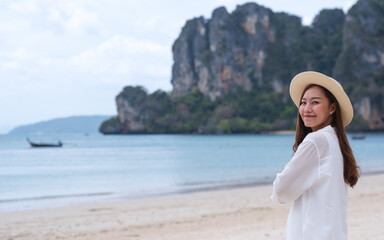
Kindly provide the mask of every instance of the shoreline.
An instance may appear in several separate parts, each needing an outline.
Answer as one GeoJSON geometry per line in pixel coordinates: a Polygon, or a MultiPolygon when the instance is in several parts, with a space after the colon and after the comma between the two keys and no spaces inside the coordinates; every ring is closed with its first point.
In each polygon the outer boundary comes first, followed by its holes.
{"type": "Polygon", "coordinates": [[[129,195],[122,193],[108,192],[75,194],[42,196],[25,198],[4,199],[0,200],[0,213],[9,212],[16,212],[32,210],[40,210],[74,206],[85,203],[91,204],[96,203],[104,203],[124,201],[146,199],[151,199],[159,197],[175,196],[180,195],[225,190],[229,190],[254,187],[271,185],[274,180],[270,177],[265,177],[265,180],[254,181],[232,182],[201,185],[197,187],[188,187],[172,190],[160,192],[153,192],[129,195]],[[29,207],[25,208],[22,207],[17,209],[3,210],[5,204],[17,204],[22,203],[29,204],[29,207]],[[53,201],[50,203],[46,202],[44,206],[40,203],[35,206],[31,206],[33,201],[53,201]],[[76,197],[77,199],[66,203],[62,201],[76,197]]]}
{"type": "MultiPolygon", "coordinates": [[[[28,198],[6,199],[0,200],[0,208],[0,213],[15,212],[19,212],[33,210],[53,209],[63,207],[69,207],[83,204],[106,203],[110,203],[124,201],[136,200],[155,199],[159,197],[170,197],[189,194],[220,191],[229,191],[239,189],[260,187],[272,185],[275,177],[265,177],[264,180],[255,181],[233,182],[201,186],[193,188],[184,188],[177,190],[154,193],[147,193],[131,195],[128,195],[111,192],[90,193],[47,196],[34,197],[28,198]],[[17,209],[3,210],[5,206],[1,206],[3,204],[9,204],[26,203],[32,201],[51,201],[49,200],[56,201],[56,202],[41,204],[36,204],[36,206],[30,206],[26,208],[21,207],[17,209]],[[70,199],[72,198],[77,198],[77,200],[73,200],[69,202],[62,202],[66,199],[70,199]]],[[[375,175],[384,175],[384,170],[376,170],[375,171],[363,172],[361,173],[361,177],[375,175]]]]}
{"type": "MultiPolygon", "coordinates": [[[[162,196],[144,199],[132,199],[110,202],[86,203],[47,209],[30,210],[11,212],[3,212],[0,216],[0,239],[38,239],[42,240],[57,239],[95,240],[108,239],[143,239],[152,240],[165,239],[169,240],[176,239],[242,240],[249,239],[284,239],[286,222],[290,204],[278,205],[273,203],[269,198],[272,192],[272,186],[268,184],[259,186],[190,193],[162,196]]],[[[384,173],[378,174],[364,174],[354,189],[349,188],[347,221],[349,229],[348,240],[375,239],[379,236],[384,236],[384,229],[380,226],[384,219],[384,207],[381,203],[384,199],[384,173]]]]}

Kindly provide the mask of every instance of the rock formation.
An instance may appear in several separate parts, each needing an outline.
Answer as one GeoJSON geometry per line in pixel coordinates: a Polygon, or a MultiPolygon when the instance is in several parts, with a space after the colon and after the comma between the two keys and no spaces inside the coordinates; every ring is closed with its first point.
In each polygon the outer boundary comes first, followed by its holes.
{"type": "Polygon", "coordinates": [[[356,115],[355,120],[360,122],[364,122],[368,125],[368,129],[384,129],[384,2],[381,0],[360,0],[348,11],[343,32],[343,47],[342,52],[337,62],[335,70],[335,77],[345,85],[353,100],[356,115]]]}
{"type": "MultiPolygon", "coordinates": [[[[345,15],[341,9],[322,10],[316,17],[311,26],[303,26],[299,17],[283,13],[274,13],[269,9],[254,3],[248,3],[237,7],[231,14],[223,6],[214,10],[210,19],[201,17],[188,20],[172,47],[174,63],[172,69],[172,81],[173,89],[170,95],[159,92],[148,95],[143,89],[128,87],[116,98],[119,126],[108,128],[115,129],[111,132],[100,130],[105,133],[112,133],[120,128],[119,133],[165,132],[239,132],[254,129],[254,131],[292,128],[295,116],[293,105],[288,96],[288,86],[292,77],[301,71],[310,70],[318,71],[334,77],[341,82],[351,98],[356,113],[355,118],[350,126],[350,130],[367,130],[384,129],[384,2],[380,0],[359,0],[345,15]]],[[[104,128],[116,124],[116,121],[110,121],[104,128]]]]}
{"type": "Polygon", "coordinates": [[[262,72],[266,55],[266,51],[269,43],[275,43],[276,28],[270,24],[271,19],[275,14],[270,10],[253,3],[248,3],[237,8],[233,13],[229,14],[223,6],[213,11],[212,18],[207,20],[201,17],[188,21],[184,27],[179,37],[173,45],[174,61],[172,72],[172,81],[173,87],[172,96],[177,96],[184,95],[196,88],[213,101],[231,91],[235,91],[239,88],[249,91],[255,85],[261,84],[263,80],[262,72]]]}

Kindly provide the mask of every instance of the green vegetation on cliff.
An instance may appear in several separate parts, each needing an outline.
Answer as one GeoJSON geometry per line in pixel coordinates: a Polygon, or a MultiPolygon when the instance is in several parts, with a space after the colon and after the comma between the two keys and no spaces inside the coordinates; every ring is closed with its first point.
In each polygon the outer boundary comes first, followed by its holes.
{"type": "Polygon", "coordinates": [[[214,133],[252,133],[271,130],[293,129],[295,125],[295,118],[297,113],[296,108],[290,101],[284,100],[283,94],[274,92],[267,87],[261,87],[250,90],[252,91],[239,90],[236,92],[232,92],[213,102],[196,89],[185,95],[173,99],[166,93],[160,90],[148,95],[142,87],[126,87],[119,96],[123,97],[126,101],[132,104],[132,108],[137,107],[139,119],[132,119],[144,123],[143,127],[136,130],[128,129],[124,129],[118,118],[112,118],[102,124],[100,131],[106,133],[214,133]]]}

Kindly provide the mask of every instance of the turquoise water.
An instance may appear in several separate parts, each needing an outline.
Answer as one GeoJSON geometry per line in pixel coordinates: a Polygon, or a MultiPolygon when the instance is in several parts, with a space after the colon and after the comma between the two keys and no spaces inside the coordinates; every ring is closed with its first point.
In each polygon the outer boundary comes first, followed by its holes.
{"type": "MultiPolygon", "coordinates": [[[[116,200],[212,189],[245,186],[272,182],[275,175],[291,159],[294,135],[126,135],[112,136],[94,135],[86,136],[82,135],[42,136],[30,137],[35,141],[50,139],[55,142],[59,138],[64,144],[64,148],[30,148],[24,137],[0,135],[0,211],[20,210],[34,208],[42,208],[82,202],[116,200]]],[[[384,158],[381,153],[384,148],[384,134],[369,134],[365,140],[349,140],[363,172],[384,171],[384,158]]]]}

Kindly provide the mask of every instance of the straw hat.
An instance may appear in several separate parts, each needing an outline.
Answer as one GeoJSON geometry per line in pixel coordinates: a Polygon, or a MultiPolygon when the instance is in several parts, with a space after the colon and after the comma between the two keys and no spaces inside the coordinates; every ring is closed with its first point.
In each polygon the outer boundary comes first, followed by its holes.
{"type": "Polygon", "coordinates": [[[302,95],[304,90],[308,85],[313,84],[320,85],[328,90],[334,95],[337,100],[340,107],[343,123],[344,127],[348,125],[352,120],[353,116],[353,108],[349,98],[343,89],[339,82],[338,82],[332,78],[320,73],[312,71],[307,71],[297,74],[292,80],[290,86],[290,95],[293,101],[297,107],[299,107],[301,99],[300,99],[302,95]]]}

